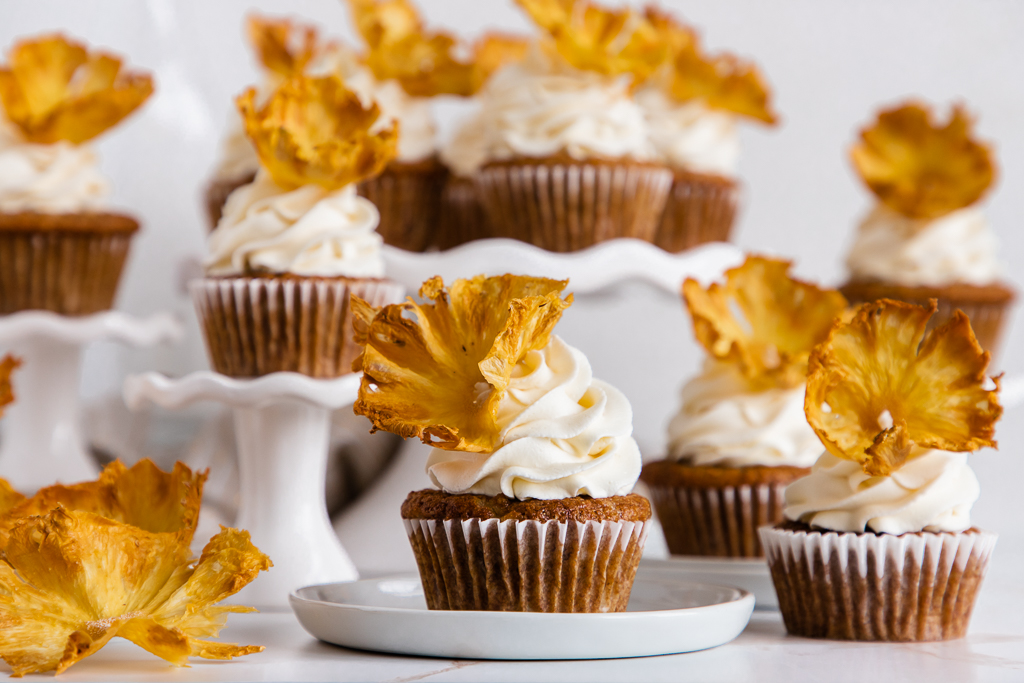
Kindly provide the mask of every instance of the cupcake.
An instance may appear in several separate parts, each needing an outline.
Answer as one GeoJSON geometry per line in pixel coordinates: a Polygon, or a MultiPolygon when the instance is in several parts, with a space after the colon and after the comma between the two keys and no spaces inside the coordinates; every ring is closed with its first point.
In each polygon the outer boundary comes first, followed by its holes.
{"type": "Polygon", "coordinates": [[[660,36],[644,17],[630,9],[614,12],[581,1],[570,7],[553,0],[520,0],[520,4],[547,36],[531,45],[525,57],[498,70],[479,93],[479,111],[466,125],[470,132],[461,134],[456,173],[473,179],[494,236],[519,239],[551,251],[565,252],[583,249],[606,240],[623,237],[653,240],[671,183],[672,172],[656,157],[642,108],[634,101],[631,91],[663,62],[666,51],[660,36]],[[597,24],[619,28],[598,35],[597,24]]]}
{"type": "Polygon", "coordinates": [[[360,349],[353,339],[352,293],[378,306],[402,299],[402,287],[383,278],[382,239],[375,231],[379,215],[373,204],[356,193],[356,184],[381,170],[394,155],[398,136],[394,126],[378,129],[379,109],[364,106],[337,76],[312,77],[299,75],[282,84],[261,107],[256,104],[257,91],[251,88],[236,101],[262,165],[253,182],[232,192],[217,228],[209,235],[205,277],[190,284],[214,371],[233,377],[252,377],[285,370],[329,379],[347,373],[360,349]]]}
{"type": "Polygon", "coordinates": [[[638,89],[635,96],[645,115],[653,148],[674,173],[673,185],[653,242],[667,251],[678,252],[709,241],[728,241],[738,208],[739,184],[736,178],[736,164],[739,153],[738,121],[741,117],[774,126],[778,116],[772,111],[770,91],[757,67],[729,54],[707,55],[701,45],[696,32],[652,8],[647,8],[646,16],[666,38],[671,50],[667,61],[654,77],[638,89]]]}
{"type": "Polygon", "coordinates": [[[740,267],[727,271],[725,286],[713,282],[707,289],[691,278],[684,283],[683,292],[697,339],[708,353],[701,373],[683,385],[681,409],[670,422],[667,458],[645,464],[641,478],[647,485],[672,554],[730,557],[754,557],[763,555],[756,529],[782,520],[782,493],[789,484],[806,475],[823,448],[803,413],[806,369],[811,348],[825,339],[835,318],[843,313],[846,300],[835,290],[824,290],[789,277],[790,262],[752,256],[740,267]]]}
{"type": "Polygon", "coordinates": [[[827,449],[806,477],[785,490],[785,523],[760,530],[786,629],[793,635],[847,640],[924,641],[958,638],[966,634],[974,603],[997,536],[971,526],[970,511],[979,494],[979,484],[967,462],[967,452],[994,444],[994,424],[1001,414],[996,385],[984,376],[991,355],[980,348],[965,314],[957,310],[946,322],[926,333],[937,307],[934,301],[927,308],[886,299],[861,306],[850,322],[839,322],[811,356],[805,408],[808,419],[827,449]]]}
{"type": "Polygon", "coordinates": [[[109,183],[98,170],[96,156],[89,142],[136,110],[153,91],[151,76],[121,69],[121,59],[105,52],[90,52],[85,45],[56,34],[17,42],[8,54],[8,63],[0,68],[0,213],[0,315],[38,308],[64,315],[85,315],[111,309],[132,236],[139,227],[135,218],[108,210],[109,183]]]}
{"type": "Polygon", "coordinates": [[[930,323],[935,327],[950,319],[956,309],[967,314],[981,347],[994,352],[997,348],[1005,314],[1015,293],[1002,279],[998,242],[978,204],[996,177],[990,146],[972,137],[972,121],[962,107],[954,106],[947,122],[936,122],[927,105],[911,102],[881,112],[874,125],[861,131],[861,141],[851,149],[853,165],[878,202],[860,223],[846,262],[850,279],[841,289],[854,304],[889,298],[926,306],[930,299],[938,300],[938,313],[930,323]]]}
{"type": "Polygon", "coordinates": [[[430,609],[567,612],[612,612],[625,610],[646,536],[650,508],[647,500],[630,492],[640,472],[640,453],[633,438],[631,406],[620,391],[593,377],[586,356],[551,333],[573,297],[560,298],[567,282],[506,275],[459,280],[446,289],[438,276],[426,282],[419,291],[426,304],[412,302],[376,309],[355,300],[364,352],[352,367],[364,373],[354,411],[369,418],[374,428],[421,440],[434,448],[427,462],[427,473],[436,489],[411,493],[401,508],[430,609]]]}

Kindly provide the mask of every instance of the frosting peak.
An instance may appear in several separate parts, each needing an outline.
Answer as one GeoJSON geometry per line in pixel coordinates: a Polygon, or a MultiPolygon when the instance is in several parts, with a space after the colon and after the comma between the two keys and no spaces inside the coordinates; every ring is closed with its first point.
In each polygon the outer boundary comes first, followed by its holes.
{"type": "Polygon", "coordinates": [[[318,276],[382,277],[384,269],[381,254],[382,238],[375,231],[380,215],[372,202],[356,194],[354,184],[330,192],[317,185],[305,185],[289,192],[277,185],[265,170],[261,170],[253,183],[240,188],[230,195],[224,207],[224,216],[209,238],[210,255],[205,264],[210,275],[241,274],[252,271],[318,276]]]}
{"type": "Polygon", "coordinates": [[[604,382],[593,379],[590,365],[583,353],[554,336],[545,348],[531,352],[515,368],[508,388],[498,407],[497,419],[501,432],[501,446],[492,453],[474,453],[435,449],[428,460],[427,473],[435,485],[450,493],[504,494],[517,499],[558,499],[582,495],[605,497],[629,493],[639,476],[642,463],[638,447],[632,437],[632,412],[628,401],[621,392],[604,382]]]}

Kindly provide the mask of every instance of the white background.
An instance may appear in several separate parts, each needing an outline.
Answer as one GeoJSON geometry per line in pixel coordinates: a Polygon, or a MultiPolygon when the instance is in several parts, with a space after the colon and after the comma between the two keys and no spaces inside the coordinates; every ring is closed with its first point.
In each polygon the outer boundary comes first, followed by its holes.
{"type": "MultiPolygon", "coordinates": [[[[1010,1],[890,0],[677,0],[663,3],[702,29],[709,45],[757,58],[774,89],[783,124],[775,129],[746,126],[739,173],[747,189],[735,241],[746,248],[794,257],[800,275],[836,285],[845,278],[842,263],[855,223],[871,202],[846,160],[856,129],[871,119],[876,108],[913,94],[941,104],[963,99],[979,117],[978,134],[995,142],[1000,171],[998,184],[986,200],[986,210],[1002,243],[1008,279],[1021,289],[1024,259],[1024,40],[1024,3],[1010,1]]],[[[135,240],[117,306],[134,314],[173,309],[189,317],[190,339],[178,348],[143,352],[100,346],[89,353],[82,389],[88,396],[117,392],[125,372],[154,368],[178,375],[206,364],[188,300],[182,294],[178,267],[183,258],[202,253],[206,226],[200,203],[200,190],[215,161],[233,97],[258,76],[242,33],[243,17],[252,7],[269,14],[293,14],[319,23],[329,35],[352,39],[346,8],[339,0],[90,0],[3,0],[0,44],[6,49],[16,37],[59,29],[127,56],[130,64],[156,72],[156,94],[141,112],[100,139],[101,166],[116,186],[114,204],[142,217],[144,230],[135,240]]],[[[698,356],[679,302],[639,286],[579,305],[567,314],[560,333],[590,354],[596,374],[622,387],[633,402],[638,440],[649,458],[661,449],[666,418],[675,410],[678,385],[697,368],[698,356]]],[[[974,457],[984,493],[975,511],[978,523],[1008,534],[1021,511],[1019,500],[1024,436],[1020,409],[1008,412],[1000,429],[1003,451],[974,457]]],[[[527,21],[510,0],[420,0],[427,20],[471,38],[487,29],[528,30],[527,21]]],[[[1024,372],[1024,316],[1016,315],[1004,340],[1001,366],[1011,374],[1024,372]]],[[[442,131],[450,132],[462,103],[444,103],[438,110],[442,131]]]]}

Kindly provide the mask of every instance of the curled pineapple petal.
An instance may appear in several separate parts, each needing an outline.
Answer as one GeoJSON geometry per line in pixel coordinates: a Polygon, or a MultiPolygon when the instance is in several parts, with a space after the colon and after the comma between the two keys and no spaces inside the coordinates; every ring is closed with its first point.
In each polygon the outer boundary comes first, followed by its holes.
{"type": "Polygon", "coordinates": [[[996,389],[984,389],[985,373],[990,357],[976,342],[967,316],[958,310],[948,322],[926,334],[927,323],[937,309],[934,300],[929,308],[886,300],[860,306],[850,322],[837,322],[826,341],[816,348],[810,358],[805,408],[809,423],[830,452],[839,457],[859,462],[868,474],[885,475],[900,467],[913,446],[951,451],[972,451],[985,446],[994,446],[994,424],[1002,412],[996,389]]]}
{"type": "Polygon", "coordinates": [[[473,91],[478,91],[492,74],[504,65],[523,59],[528,49],[529,43],[527,39],[520,36],[495,32],[486,34],[476,41],[473,46],[473,61],[475,68],[473,91]]]}
{"type": "Polygon", "coordinates": [[[914,101],[900,106],[880,112],[874,125],[860,131],[860,141],[851,150],[851,157],[858,174],[879,200],[892,209],[911,218],[932,219],[973,204],[983,196],[996,178],[991,146],[972,138],[972,120],[962,106],[954,106],[948,121],[944,124],[934,121],[928,107],[914,101]]]}
{"type": "Polygon", "coordinates": [[[77,144],[94,138],[129,115],[153,93],[152,79],[147,73],[123,71],[121,59],[102,53],[89,53],[85,46],[59,35],[50,35],[16,43],[8,56],[8,64],[0,68],[0,98],[8,119],[17,126],[28,141],[47,144],[63,140],[77,144]]]}
{"type": "Polygon", "coordinates": [[[11,377],[14,370],[21,366],[22,360],[8,353],[0,361],[0,415],[2,415],[3,409],[15,400],[15,396],[11,377]]]}
{"type": "Polygon", "coordinates": [[[726,271],[726,284],[712,283],[706,290],[696,280],[688,279],[683,286],[683,295],[691,315],[696,337],[712,357],[737,364],[756,389],[771,386],[792,387],[804,382],[809,354],[814,346],[825,339],[834,321],[845,310],[846,301],[840,293],[797,280],[788,275],[791,262],[750,255],[742,266],[726,271]]]}
{"type": "Polygon", "coordinates": [[[368,417],[376,428],[415,438],[438,448],[488,453],[498,446],[499,436],[494,414],[515,366],[529,351],[545,347],[564,309],[570,305],[573,297],[560,298],[567,281],[508,275],[457,280],[446,290],[440,277],[425,282],[419,295],[433,303],[408,303],[386,306],[366,321],[372,310],[364,304],[357,307],[366,331],[364,353],[354,362],[354,370],[364,372],[354,411],[368,417]]]}
{"type": "Polygon", "coordinates": [[[56,485],[44,488],[31,497],[13,506],[4,513],[0,512],[0,549],[4,548],[9,530],[21,519],[36,515],[43,515],[58,506],[71,510],[89,512],[154,533],[169,532],[180,534],[186,544],[191,542],[198,520],[203,488],[207,476],[206,472],[194,472],[181,462],[177,463],[171,472],[162,472],[151,460],[143,459],[130,468],[117,460],[107,466],[97,480],[73,485],[56,485]]]}
{"type": "Polygon", "coordinates": [[[516,0],[517,4],[526,12],[538,27],[547,32],[559,54],[575,68],[594,71],[608,76],[633,75],[635,85],[649,78],[664,61],[667,54],[667,44],[651,22],[642,14],[632,9],[610,10],[585,0],[516,0]]]}
{"type": "Polygon", "coordinates": [[[301,74],[307,65],[315,56],[317,49],[317,29],[312,26],[299,25],[287,19],[273,19],[253,14],[248,17],[246,25],[249,40],[254,49],[261,64],[269,71],[283,78],[301,74]]]}
{"type": "Polygon", "coordinates": [[[0,516],[4,515],[10,510],[25,500],[25,496],[17,491],[4,479],[0,479],[0,516]]]}
{"type": "Polygon", "coordinates": [[[57,507],[44,515],[22,519],[12,528],[0,567],[0,655],[17,675],[54,670],[58,673],[104,646],[113,636],[123,637],[176,665],[184,665],[190,655],[221,659],[263,650],[259,647],[206,642],[203,638],[216,635],[229,612],[253,611],[249,608],[213,604],[248,584],[257,573],[272,566],[268,558],[252,546],[247,533],[225,528],[213,538],[194,567],[191,563],[188,543],[181,533],[153,533],[88,512],[57,507]]]}
{"type": "Polygon", "coordinates": [[[315,77],[296,76],[285,82],[262,107],[256,107],[256,89],[250,89],[235,101],[245,122],[246,133],[253,143],[263,165],[279,185],[286,188],[315,184],[332,191],[380,173],[397,152],[398,124],[377,131],[376,126],[380,113],[376,104],[365,109],[356,94],[346,89],[338,76],[315,77]]]}

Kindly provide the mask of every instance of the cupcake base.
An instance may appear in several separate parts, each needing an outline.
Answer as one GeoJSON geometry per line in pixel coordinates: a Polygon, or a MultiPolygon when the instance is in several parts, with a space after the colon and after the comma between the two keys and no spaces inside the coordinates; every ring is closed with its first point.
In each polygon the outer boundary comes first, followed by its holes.
{"type": "Polygon", "coordinates": [[[973,529],[960,533],[910,533],[897,536],[887,534],[816,531],[804,524],[792,522],[760,531],[787,632],[804,637],[867,641],[932,641],[959,638],[966,635],[975,599],[996,541],[995,534],[973,529]]]}
{"type": "Polygon", "coordinates": [[[514,501],[504,496],[454,495],[428,490],[411,493],[402,506],[402,514],[418,565],[429,609],[554,612],[619,612],[626,608],[647,533],[650,508],[646,499],[634,494],[601,499],[575,498],[547,501],[514,501]]]}
{"type": "Polygon", "coordinates": [[[675,170],[673,183],[653,242],[666,251],[676,253],[708,242],[729,240],[739,205],[739,184],[734,180],[719,176],[675,170]]]}
{"type": "Polygon", "coordinates": [[[972,328],[982,348],[995,354],[998,349],[1006,312],[1015,298],[1015,292],[1007,286],[999,283],[985,286],[958,284],[941,287],[915,287],[890,284],[880,282],[852,281],[838,288],[851,304],[866,303],[885,298],[926,306],[930,299],[938,299],[938,310],[929,322],[929,330],[947,321],[957,309],[962,310],[970,319],[972,328]]]}
{"type": "Polygon", "coordinates": [[[491,237],[492,231],[485,211],[478,198],[476,187],[471,179],[449,175],[442,193],[438,224],[435,237],[435,245],[442,251],[479,239],[491,237]]]}
{"type": "Polygon", "coordinates": [[[204,334],[212,367],[216,372],[233,377],[253,377],[281,371],[296,372],[318,378],[333,378],[349,373],[354,360],[363,350],[354,340],[350,295],[356,295],[376,307],[401,301],[405,291],[401,286],[388,280],[335,277],[262,276],[239,276],[235,277],[208,277],[190,283],[191,293],[204,334]]]}
{"type": "Polygon", "coordinates": [[[204,200],[209,220],[209,231],[215,230],[223,214],[223,209],[230,194],[242,186],[250,184],[255,180],[256,173],[252,172],[238,177],[223,179],[215,179],[209,182],[204,192],[204,200]]]}
{"type": "Polygon", "coordinates": [[[377,230],[387,244],[410,251],[425,251],[433,242],[447,173],[447,169],[435,159],[431,158],[424,161],[412,163],[392,162],[380,175],[362,182],[357,187],[358,193],[369,200],[379,209],[380,221],[377,230]]]}
{"type": "Polygon", "coordinates": [[[46,310],[65,315],[85,315],[111,309],[132,237],[139,227],[137,221],[125,215],[105,213],[49,214],[25,212],[13,214],[0,214],[0,314],[8,314],[24,310],[46,310]]]}
{"type": "Polygon", "coordinates": [[[673,555],[690,555],[712,557],[759,557],[764,555],[757,529],[763,526],[775,524],[783,520],[784,490],[789,484],[811,472],[808,468],[790,467],[756,467],[734,468],[710,466],[693,466],[669,460],[646,463],[640,477],[648,487],[670,551],[673,555]]]}
{"type": "Polygon", "coordinates": [[[564,161],[558,158],[549,160],[522,159],[488,164],[477,172],[475,180],[479,198],[486,212],[495,236],[523,240],[550,251],[565,252],[580,250],[610,239],[626,237],[653,242],[672,180],[671,170],[658,165],[624,161],[564,161]]]}

